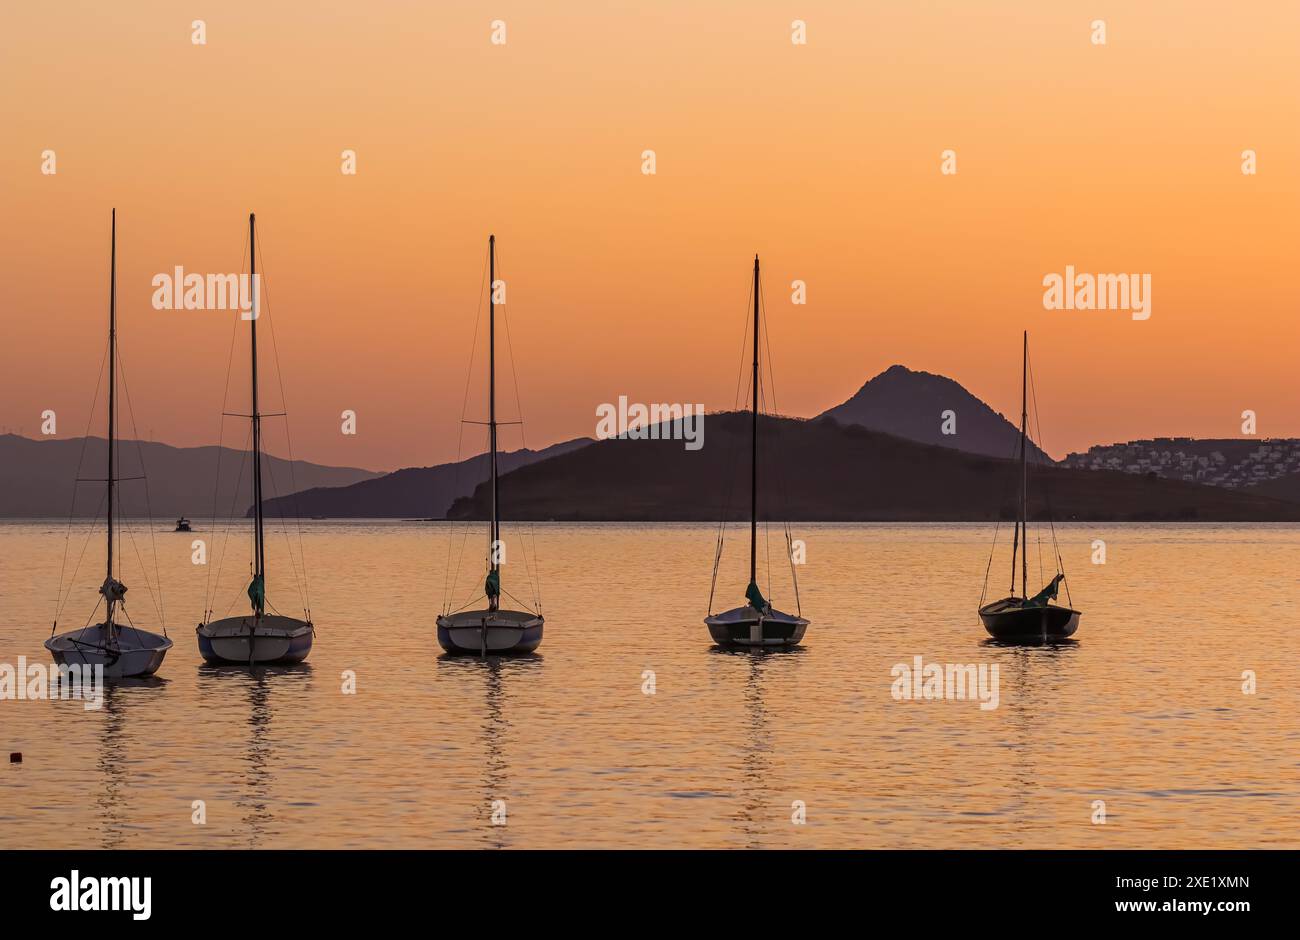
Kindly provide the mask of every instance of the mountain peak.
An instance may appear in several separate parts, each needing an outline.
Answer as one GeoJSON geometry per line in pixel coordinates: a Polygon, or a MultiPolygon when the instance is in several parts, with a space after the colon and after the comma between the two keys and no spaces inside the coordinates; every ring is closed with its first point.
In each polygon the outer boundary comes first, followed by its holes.
{"type": "MultiPolygon", "coordinates": [[[[1019,429],[951,378],[894,364],[869,380],[847,401],[822,413],[842,424],[861,426],[907,439],[977,454],[1006,458],[1014,455],[1018,446],[1019,429]]],[[[1051,459],[1031,443],[1030,455],[1037,461],[1052,463],[1051,459]]]]}
{"type": "Polygon", "coordinates": [[[920,370],[915,370],[901,364],[894,364],[868,381],[866,385],[885,380],[912,380],[920,382],[936,382],[958,387],[962,387],[957,382],[943,375],[920,370]]]}

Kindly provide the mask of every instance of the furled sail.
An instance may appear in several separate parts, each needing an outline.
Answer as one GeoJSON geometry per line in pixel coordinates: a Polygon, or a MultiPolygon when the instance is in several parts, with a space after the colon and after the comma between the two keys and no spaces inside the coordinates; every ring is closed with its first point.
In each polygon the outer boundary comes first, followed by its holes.
{"type": "Polygon", "coordinates": [[[107,577],[100,589],[100,593],[108,600],[112,602],[121,602],[124,598],[127,588],[123,583],[112,577],[107,577]]]}
{"type": "Polygon", "coordinates": [[[263,575],[256,575],[249,584],[247,592],[254,609],[259,611],[264,609],[265,605],[265,584],[263,575]]]}
{"type": "Polygon", "coordinates": [[[1025,600],[1022,606],[1027,608],[1032,607],[1046,607],[1050,599],[1054,601],[1057,597],[1059,585],[1064,579],[1064,573],[1056,575],[1050,583],[1037,594],[1032,597],[1025,600]]]}

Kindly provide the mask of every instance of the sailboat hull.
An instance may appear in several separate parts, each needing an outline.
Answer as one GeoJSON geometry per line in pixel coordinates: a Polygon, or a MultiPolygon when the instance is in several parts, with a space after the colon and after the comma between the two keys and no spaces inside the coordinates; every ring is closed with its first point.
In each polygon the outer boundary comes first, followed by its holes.
{"type": "Polygon", "coordinates": [[[1072,636],[1078,628],[1081,612],[1068,608],[1049,604],[1041,607],[1021,607],[1021,598],[1009,597],[994,602],[980,608],[979,614],[985,628],[990,636],[1000,641],[1030,643],[1066,639],[1072,636]]]}
{"type": "Polygon", "coordinates": [[[458,612],[438,617],[437,622],[437,641],[449,655],[524,654],[534,651],[540,645],[543,636],[544,618],[534,613],[508,610],[478,610],[458,612]]]}
{"type": "Polygon", "coordinates": [[[73,666],[104,666],[104,677],[113,679],[152,676],[160,667],[173,642],[165,636],[129,627],[119,628],[115,643],[110,644],[105,623],[56,635],[45,641],[44,645],[57,664],[73,666]]]}
{"type": "Polygon", "coordinates": [[[200,625],[196,628],[199,651],[208,663],[234,665],[269,664],[291,664],[304,661],[311,651],[314,635],[314,625],[308,621],[282,616],[264,616],[259,620],[251,615],[227,618],[200,625]]]}
{"type": "Polygon", "coordinates": [[[748,605],[706,617],[705,622],[715,643],[727,647],[774,647],[793,646],[800,643],[809,624],[808,619],[774,610],[765,615],[748,605]]]}

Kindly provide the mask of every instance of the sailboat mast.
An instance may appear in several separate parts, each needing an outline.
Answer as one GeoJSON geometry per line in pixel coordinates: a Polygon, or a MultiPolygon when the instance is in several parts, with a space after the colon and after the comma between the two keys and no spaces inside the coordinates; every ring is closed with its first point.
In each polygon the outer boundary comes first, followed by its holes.
{"type": "Polygon", "coordinates": [[[759,295],[759,259],[756,253],[753,276],[753,297],[754,301],[753,320],[752,428],[751,481],[751,541],[750,562],[751,584],[756,584],[756,525],[757,519],[758,407],[759,385],[759,318],[760,314],[759,295]]]}
{"type": "Polygon", "coordinates": [[[495,386],[495,305],[494,301],[495,281],[495,236],[490,234],[489,241],[489,400],[491,513],[489,535],[489,549],[491,570],[499,571],[498,553],[499,531],[497,437],[495,386]]]}
{"type": "Polygon", "coordinates": [[[112,595],[114,535],[115,472],[115,432],[116,410],[115,396],[116,376],[116,316],[115,309],[116,287],[116,235],[115,207],[112,211],[111,234],[109,356],[108,422],[107,439],[107,555],[106,580],[110,593],[106,598],[108,603],[106,623],[111,634],[114,626],[115,602],[112,595]]]}
{"type": "Polygon", "coordinates": [[[255,213],[250,213],[249,220],[251,294],[252,298],[251,339],[251,409],[253,460],[255,539],[254,577],[262,579],[263,589],[255,603],[255,614],[260,617],[264,611],[264,588],[265,566],[263,519],[260,431],[260,418],[258,387],[258,369],[256,327],[259,314],[259,294],[256,277],[255,213]]]}
{"type": "Polygon", "coordinates": [[[1027,525],[1028,515],[1027,446],[1027,329],[1023,336],[1022,375],[1022,417],[1020,433],[1021,439],[1020,443],[1022,479],[1020,515],[1020,524],[1023,535],[1021,557],[1022,570],[1021,575],[1022,597],[1027,598],[1027,574],[1028,540],[1027,525]]]}

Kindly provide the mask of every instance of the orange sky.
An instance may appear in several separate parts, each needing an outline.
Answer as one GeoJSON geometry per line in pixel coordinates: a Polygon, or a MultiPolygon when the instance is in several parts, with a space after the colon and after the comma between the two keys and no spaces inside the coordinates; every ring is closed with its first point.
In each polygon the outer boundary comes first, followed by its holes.
{"type": "Polygon", "coordinates": [[[175,266],[222,273],[237,269],[249,210],[256,211],[297,456],[381,469],[453,458],[487,233],[498,235],[531,445],[594,433],[596,404],[613,400],[733,403],[751,256],[762,254],[780,410],[809,416],[840,402],[892,362],[949,375],[1005,414],[1018,407],[1019,330],[1031,329],[1046,449],[1059,456],[1092,443],[1155,435],[1238,436],[1242,409],[1257,411],[1261,436],[1300,436],[1300,291],[1295,274],[1300,244],[1300,3],[1096,2],[873,3],[769,2],[222,2],[207,10],[136,0],[131,3],[5,4],[0,11],[0,312],[0,425],[36,436],[44,408],[57,410],[61,438],[83,433],[104,343],[109,207],[118,207],[121,349],[141,434],[181,445],[215,441],[232,328],[227,313],[152,310],[150,278],[175,266]],[[1042,277],[1070,263],[1080,271],[1151,273],[1153,316],[1141,323],[1118,311],[1044,311],[1042,277]],[[808,306],[788,303],[793,278],[808,282],[808,306]],[[207,19],[207,46],[190,44],[190,20],[207,19]],[[1090,21],[1107,19],[1108,45],[1089,43],[1090,21]],[[1240,151],[1258,151],[1259,175],[1241,175],[1240,151]],[[957,150],[958,175],[940,175],[940,151],[957,150]],[[808,22],[808,45],[790,44],[790,20],[808,22]],[[344,148],[358,151],[357,176],[339,173],[344,148]],[[507,44],[489,43],[491,19],[507,21],[507,44]],[[642,176],[640,152],[657,151],[658,175],[642,176]],[[358,412],[358,435],[340,433],[342,410],[358,412]],[[40,174],[44,149],[57,151],[57,175],[40,174]]]}

